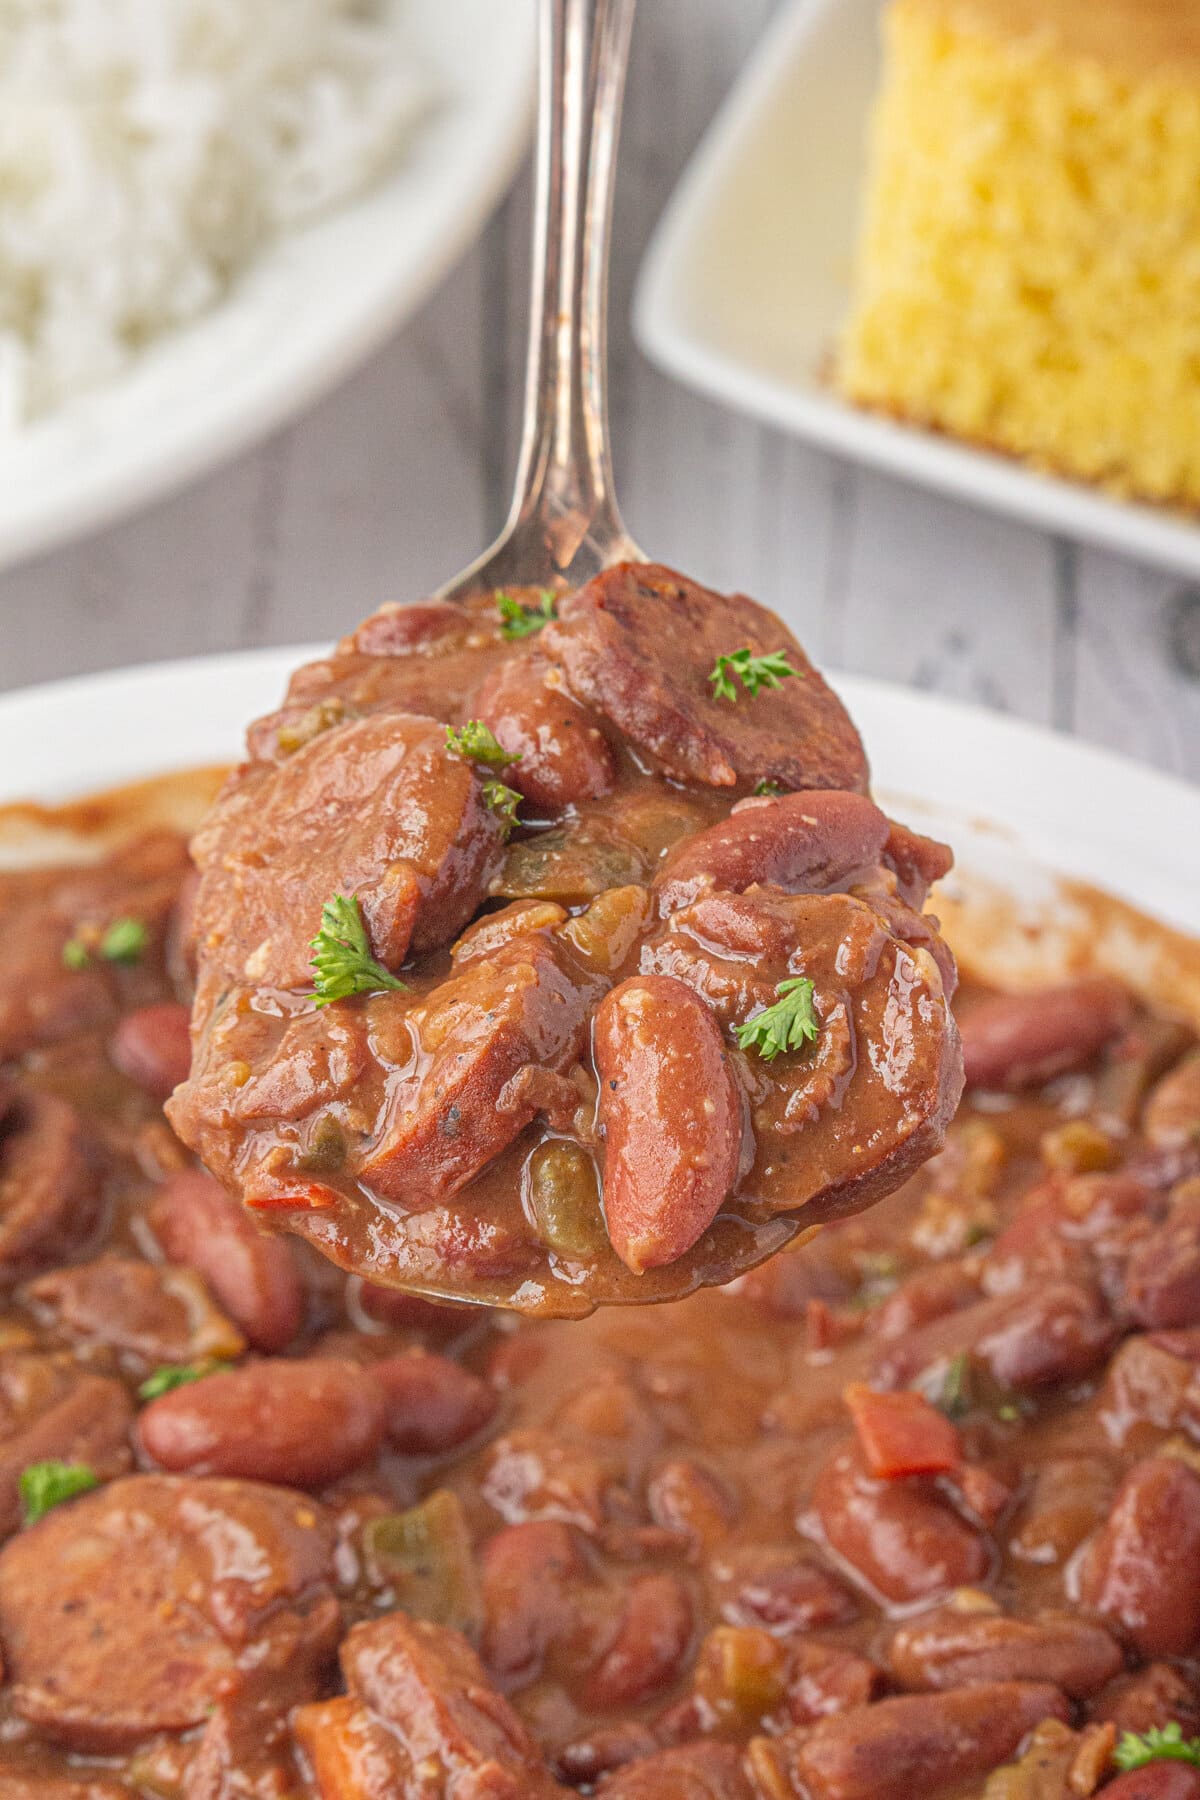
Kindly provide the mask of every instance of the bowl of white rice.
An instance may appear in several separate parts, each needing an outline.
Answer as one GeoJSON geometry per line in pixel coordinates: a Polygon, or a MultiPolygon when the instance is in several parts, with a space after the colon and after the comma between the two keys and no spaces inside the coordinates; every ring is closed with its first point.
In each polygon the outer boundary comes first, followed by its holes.
{"type": "Polygon", "coordinates": [[[508,180],[527,138],[535,56],[533,0],[0,0],[0,564],[49,546],[158,496],[272,430],[348,372],[404,320],[472,237],[508,180]]]}

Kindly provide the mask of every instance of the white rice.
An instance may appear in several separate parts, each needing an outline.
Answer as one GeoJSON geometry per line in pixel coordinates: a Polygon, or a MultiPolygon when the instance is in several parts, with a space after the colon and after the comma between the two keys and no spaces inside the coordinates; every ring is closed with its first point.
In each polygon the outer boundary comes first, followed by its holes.
{"type": "Polygon", "coordinates": [[[371,184],[397,161],[429,91],[402,42],[399,0],[0,0],[0,436],[119,372],[148,341],[213,307],[266,243],[371,184]]]}

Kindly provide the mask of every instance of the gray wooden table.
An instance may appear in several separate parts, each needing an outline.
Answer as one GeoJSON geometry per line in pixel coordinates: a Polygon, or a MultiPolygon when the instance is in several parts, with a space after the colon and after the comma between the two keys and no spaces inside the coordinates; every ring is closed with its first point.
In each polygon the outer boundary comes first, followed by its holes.
{"type": "MultiPolygon", "coordinates": [[[[818,661],[965,698],[1061,728],[1193,778],[1200,776],[1200,600],[1177,580],[993,517],[842,462],[712,407],[653,372],[632,345],[627,324],[632,286],[646,240],[687,158],[772,10],[774,0],[641,0],[617,207],[618,249],[613,288],[613,411],[619,484],[630,527],[641,544],[713,585],[736,585],[781,610],[818,661]]],[[[519,407],[527,260],[528,181],[521,181],[478,245],[408,328],[352,381],[272,441],[179,496],[110,531],[0,576],[0,687],[172,655],[333,636],[386,598],[418,596],[466,561],[491,535],[504,514],[519,407]]]]}

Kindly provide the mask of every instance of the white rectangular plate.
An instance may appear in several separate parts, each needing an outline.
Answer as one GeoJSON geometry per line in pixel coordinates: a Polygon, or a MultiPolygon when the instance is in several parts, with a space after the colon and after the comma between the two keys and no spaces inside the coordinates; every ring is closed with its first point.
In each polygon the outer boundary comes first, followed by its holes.
{"type": "Polygon", "coordinates": [[[1200,577],[1200,524],[1167,510],[1126,502],[938,435],[858,411],[836,397],[821,376],[849,306],[852,257],[863,175],[866,123],[880,75],[879,20],[884,0],[797,0],[784,7],[705,137],[658,227],[642,270],[635,305],[635,329],[642,348],[667,371],[723,403],[845,455],[1033,524],[1200,577]]]}

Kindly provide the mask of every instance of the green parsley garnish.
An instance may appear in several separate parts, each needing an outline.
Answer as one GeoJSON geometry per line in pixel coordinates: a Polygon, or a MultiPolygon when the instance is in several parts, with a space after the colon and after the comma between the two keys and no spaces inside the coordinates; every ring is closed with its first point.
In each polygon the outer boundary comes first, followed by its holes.
{"type": "Polygon", "coordinates": [[[519,821],[516,813],[524,797],[520,793],[494,778],[490,778],[483,783],[482,796],[485,803],[500,819],[506,838],[519,821]]]}
{"type": "Polygon", "coordinates": [[[98,1476],[85,1463],[71,1464],[52,1459],[31,1464],[24,1469],[19,1478],[19,1489],[25,1524],[34,1524],[63,1501],[90,1491],[100,1485],[98,1476]]]}
{"type": "Polygon", "coordinates": [[[764,778],[754,785],[753,794],[757,797],[781,797],[785,791],[781,785],[771,780],[764,778]]]}
{"type": "Polygon", "coordinates": [[[777,1001],[733,1029],[740,1049],[754,1049],[764,1061],[770,1062],[783,1053],[800,1049],[817,1038],[820,1026],[813,1004],[814,984],[807,976],[786,979],[776,987],[777,1001]]]}
{"type": "Polygon", "coordinates": [[[996,1408],[996,1416],[999,1421],[1006,1423],[1019,1423],[1023,1416],[1021,1409],[1013,1402],[1003,1402],[996,1408]]]}
{"type": "Polygon", "coordinates": [[[102,936],[99,947],[101,956],[109,961],[125,964],[137,963],[145,951],[148,941],[147,928],[141,920],[131,917],[123,917],[111,923],[102,936]]]}
{"type": "Polygon", "coordinates": [[[708,678],[713,690],[713,697],[736,703],[737,698],[734,677],[739,680],[752,699],[762,687],[777,688],[785,678],[798,678],[799,674],[787,661],[783,650],[761,657],[755,656],[748,646],[731,653],[719,656],[708,678]]]}
{"type": "Polygon", "coordinates": [[[1200,1767],[1200,1737],[1185,1740],[1179,1722],[1172,1722],[1161,1728],[1151,1728],[1144,1735],[1125,1731],[1113,1754],[1113,1762],[1122,1771],[1136,1770],[1156,1760],[1176,1760],[1200,1767]]]}
{"type": "Polygon", "coordinates": [[[502,622],[500,628],[502,637],[509,640],[515,640],[536,634],[557,617],[555,595],[549,590],[542,590],[538,607],[526,606],[507,593],[497,592],[495,596],[497,608],[502,622]]]}
{"type": "Polygon", "coordinates": [[[522,760],[520,754],[504,749],[487,726],[478,720],[470,720],[460,728],[446,727],[446,745],[452,753],[486,766],[503,767],[522,760]]]}
{"type": "Polygon", "coordinates": [[[113,921],[97,936],[93,930],[82,930],[68,940],[61,951],[64,967],[76,971],[86,968],[94,953],[107,961],[123,964],[136,964],[145,952],[149,939],[149,933],[143,921],[133,917],[122,917],[113,921]]]}
{"type": "Polygon", "coordinates": [[[403,990],[407,986],[372,956],[358,900],[353,896],[334,895],[323,907],[321,929],[311,942],[316,1005],[323,1006],[354,995],[385,990],[403,990]]]}
{"type": "Polygon", "coordinates": [[[219,1365],[212,1360],[192,1364],[159,1366],[138,1388],[138,1397],[144,1401],[150,1401],[215,1372],[219,1365]]]}
{"type": "Polygon", "coordinates": [[[945,1365],[937,1391],[929,1396],[935,1406],[952,1421],[964,1416],[970,1409],[970,1383],[971,1369],[969,1355],[965,1352],[960,1352],[950,1357],[945,1365]]]}

